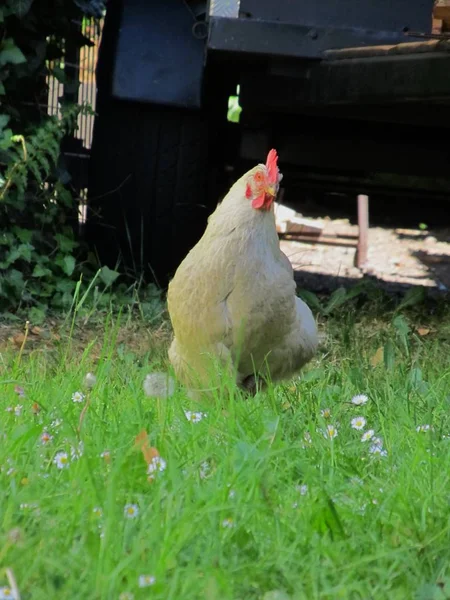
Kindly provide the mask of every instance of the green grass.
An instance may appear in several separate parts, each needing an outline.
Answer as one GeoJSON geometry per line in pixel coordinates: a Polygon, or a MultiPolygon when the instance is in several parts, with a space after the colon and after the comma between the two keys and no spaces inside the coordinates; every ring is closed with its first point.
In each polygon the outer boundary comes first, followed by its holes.
{"type": "Polygon", "coordinates": [[[119,324],[109,317],[99,346],[88,342],[80,350],[65,337],[45,351],[38,347],[29,352],[1,350],[0,539],[0,586],[8,585],[5,568],[11,568],[23,600],[123,598],[173,600],[246,600],[381,599],[444,598],[450,565],[450,329],[448,309],[435,316],[411,312],[406,316],[387,314],[382,318],[361,313],[353,307],[340,307],[340,315],[320,324],[327,336],[318,355],[300,379],[245,400],[234,390],[225,391],[215,404],[194,405],[180,388],[168,402],[146,398],[141,387],[145,374],[164,365],[160,347],[150,340],[146,354],[118,340],[119,324]],[[135,436],[145,428],[167,467],[149,483],[143,454],[134,447],[135,436]],[[388,456],[370,453],[371,442],[360,442],[362,433],[350,427],[352,418],[362,416],[382,441],[388,456]],[[187,421],[184,410],[203,411],[208,415],[196,424],[187,421]],[[68,467],[59,470],[53,461],[57,452],[68,453],[68,467]],[[91,391],[83,388],[84,376],[94,370],[98,380],[91,391]],[[141,589],[138,584],[139,575],[155,576],[155,584],[141,589]],[[130,503],[139,507],[136,518],[125,518],[124,506],[130,503]],[[367,394],[368,402],[361,407],[350,403],[355,394],[367,394]],[[332,423],[339,433],[332,441],[321,433],[332,423]],[[74,403],[71,396],[79,390],[87,395],[82,403],[74,403]],[[425,337],[414,332],[417,325],[432,328],[425,337]],[[22,404],[21,416],[4,409],[22,404]],[[40,440],[44,430],[53,437],[46,445],[40,440]],[[17,396],[15,384],[24,387],[25,397],[17,396]],[[80,436],[76,431],[88,401],[80,436]],[[83,450],[77,458],[71,459],[71,449],[83,450]],[[33,414],[33,402],[41,406],[39,414],[33,414]],[[415,431],[419,425],[431,425],[427,431],[415,431]],[[378,365],[370,362],[380,348],[378,365]],[[321,416],[324,409],[330,409],[330,418],[321,416]],[[109,461],[100,454],[110,452],[109,461]]]}

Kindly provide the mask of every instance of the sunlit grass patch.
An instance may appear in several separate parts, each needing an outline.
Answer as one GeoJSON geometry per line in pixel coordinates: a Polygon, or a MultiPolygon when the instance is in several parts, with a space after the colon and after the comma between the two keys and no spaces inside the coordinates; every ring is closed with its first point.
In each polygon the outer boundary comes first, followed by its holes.
{"type": "MultiPolygon", "coordinates": [[[[450,341],[447,317],[387,315],[375,318],[345,307],[339,316],[320,322],[327,340],[301,378],[246,399],[235,389],[231,400],[222,392],[216,402],[193,403],[180,387],[169,400],[149,398],[142,387],[147,374],[167,367],[161,347],[130,346],[112,317],[105,324],[100,346],[62,343],[56,352],[48,353],[37,348],[17,361],[17,353],[9,350],[2,353],[0,449],[0,565],[11,568],[22,598],[93,598],[262,600],[360,598],[433,598],[446,585],[450,555],[449,511],[450,495],[450,374],[448,364],[450,341]],[[431,333],[423,337],[416,332],[416,321],[430,326],[431,333]]],[[[0,590],[5,598],[12,589],[5,570],[0,572],[0,590]]]]}

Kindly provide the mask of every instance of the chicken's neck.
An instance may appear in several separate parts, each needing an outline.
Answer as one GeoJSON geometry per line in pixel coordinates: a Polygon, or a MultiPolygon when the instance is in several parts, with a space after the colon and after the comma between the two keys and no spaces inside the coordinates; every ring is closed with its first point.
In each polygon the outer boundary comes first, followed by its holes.
{"type": "Polygon", "coordinates": [[[208,234],[214,237],[221,237],[241,232],[249,244],[262,244],[272,249],[274,253],[279,253],[279,242],[276,230],[273,206],[268,210],[254,209],[251,205],[251,200],[247,199],[245,194],[246,188],[246,178],[244,177],[235,183],[216,210],[211,216],[208,225],[208,234]]]}

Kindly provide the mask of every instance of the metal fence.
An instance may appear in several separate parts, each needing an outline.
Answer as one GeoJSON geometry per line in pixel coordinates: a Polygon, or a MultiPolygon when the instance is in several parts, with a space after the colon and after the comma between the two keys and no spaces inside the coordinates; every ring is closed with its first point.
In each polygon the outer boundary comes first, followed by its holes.
{"type": "MultiPolygon", "coordinates": [[[[80,32],[94,44],[80,48],[72,48],[66,44],[64,51],[64,58],[49,64],[49,70],[62,75],[58,78],[53,75],[47,77],[48,93],[48,103],[47,110],[48,114],[60,116],[60,99],[89,105],[94,113],[96,106],[96,83],[95,72],[104,19],[85,18],[79,24],[80,32]],[[78,86],[73,85],[73,81],[78,82],[78,86]],[[65,84],[66,76],[69,83],[65,84]]],[[[80,226],[85,222],[86,216],[87,184],[88,176],[88,163],[93,134],[94,114],[81,114],[78,117],[78,127],[74,132],[72,140],[66,140],[63,153],[66,160],[70,165],[73,187],[79,197],[79,218],[80,226]]]]}
{"type": "MultiPolygon", "coordinates": [[[[87,38],[92,41],[93,46],[85,46],[68,56],[67,50],[64,59],[50,63],[50,70],[58,67],[63,71],[69,69],[72,75],[78,75],[79,86],[78,91],[78,98],[74,98],[80,105],[87,103],[95,112],[96,98],[96,86],[95,71],[103,24],[103,19],[98,21],[92,18],[84,18],[80,25],[80,32],[87,38]]],[[[47,76],[48,90],[48,115],[60,115],[59,98],[70,95],[65,88],[65,85],[53,76],[47,76]]],[[[75,133],[76,138],[82,140],[82,147],[88,150],[91,148],[94,119],[94,115],[80,115],[78,119],[78,129],[75,133]]]]}

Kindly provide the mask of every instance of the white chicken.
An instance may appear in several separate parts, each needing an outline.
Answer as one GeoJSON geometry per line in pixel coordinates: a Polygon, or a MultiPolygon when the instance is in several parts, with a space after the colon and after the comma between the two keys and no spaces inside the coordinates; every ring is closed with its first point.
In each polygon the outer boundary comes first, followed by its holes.
{"type": "Polygon", "coordinates": [[[281,250],[275,224],[273,205],[282,176],[277,165],[278,156],[275,150],[270,150],[265,164],[259,164],[244,175],[235,183],[210,218],[203,236],[182,262],[168,287],[168,308],[174,332],[174,338],[169,350],[169,358],[179,380],[189,388],[193,396],[219,388],[224,368],[239,386],[254,391],[259,377],[275,381],[289,378],[299,371],[315,354],[318,342],[316,323],[310,309],[295,293],[296,287],[290,262],[281,250]]]}

